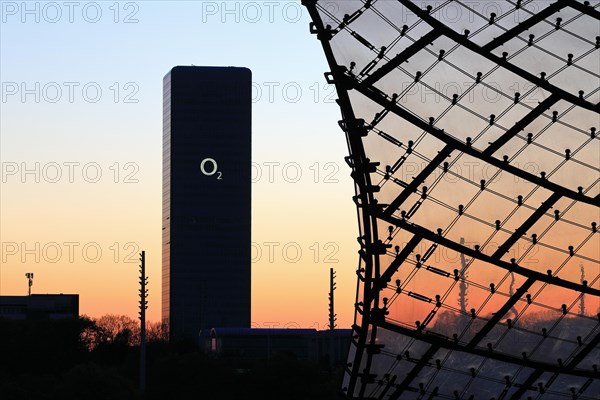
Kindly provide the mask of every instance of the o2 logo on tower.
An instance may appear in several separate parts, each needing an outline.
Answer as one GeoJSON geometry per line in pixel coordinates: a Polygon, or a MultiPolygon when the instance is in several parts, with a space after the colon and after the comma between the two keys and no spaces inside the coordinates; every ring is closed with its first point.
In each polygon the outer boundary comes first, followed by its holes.
{"type": "Polygon", "coordinates": [[[218,170],[218,165],[217,161],[212,158],[206,158],[201,161],[200,166],[200,170],[202,174],[208,177],[216,177],[217,180],[222,180],[222,172],[218,170]]]}

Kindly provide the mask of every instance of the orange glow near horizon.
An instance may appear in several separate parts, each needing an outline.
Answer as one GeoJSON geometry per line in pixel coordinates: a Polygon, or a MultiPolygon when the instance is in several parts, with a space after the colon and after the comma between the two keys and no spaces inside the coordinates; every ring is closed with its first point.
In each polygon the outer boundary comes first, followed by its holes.
{"type": "MultiPolygon", "coordinates": [[[[360,248],[354,186],[347,163],[348,143],[338,123],[341,116],[334,85],[327,84],[322,73],[330,70],[318,39],[306,30],[311,18],[299,2],[288,2],[290,11],[300,10],[294,22],[277,13],[270,22],[266,7],[261,21],[243,20],[243,15],[202,15],[203,2],[177,2],[177,7],[160,7],[161,2],[141,2],[137,24],[113,24],[111,9],[106,8],[101,24],[64,21],[49,23],[22,22],[20,15],[8,15],[2,26],[2,79],[20,88],[56,82],[78,82],[75,100],[69,101],[65,85],[62,100],[52,103],[42,93],[16,94],[2,101],[0,220],[0,295],[26,295],[26,272],[34,272],[33,293],[79,293],[80,313],[96,318],[106,314],[125,314],[137,319],[138,295],[138,252],[146,251],[149,296],[148,321],[161,320],[161,244],[163,75],[176,65],[235,65],[253,70],[252,137],[252,325],[256,327],[310,327],[325,329],[328,321],[329,268],[336,268],[335,310],[339,328],[353,325],[360,248]],[[101,86],[104,96],[97,102],[88,102],[79,90],[88,82],[101,86]],[[274,50],[292,46],[295,50],[274,58],[274,50]],[[108,57],[97,49],[111,49],[116,57],[108,57]],[[139,60],[148,60],[141,69],[139,60]]],[[[489,256],[551,195],[550,191],[493,167],[483,161],[455,150],[447,160],[452,163],[447,174],[438,168],[401,207],[408,209],[420,200],[422,187],[429,187],[429,198],[410,221],[433,231],[450,228],[447,238],[470,247],[492,238],[482,251],[489,256]],[[473,199],[471,206],[455,224],[456,209],[473,199]],[[526,196],[525,205],[512,213],[518,195],[526,196]],[[501,231],[492,225],[502,219],[501,231]],[[486,191],[478,185],[486,179],[486,191]]],[[[530,91],[524,79],[501,69],[484,78],[512,96],[517,89],[524,93],[519,104],[490,90],[466,92],[472,79],[440,62],[422,78],[422,83],[443,85],[449,97],[457,90],[466,94],[450,114],[443,114],[450,101],[421,87],[418,92],[409,91],[399,103],[424,120],[443,115],[436,125],[462,142],[485,130],[472,146],[481,150],[503,132],[485,119],[493,112],[499,115],[495,125],[511,126],[550,94],[540,88],[530,91]],[[476,107],[484,119],[467,112],[476,107]]],[[[591,220],[600,223],[596,207],[562,198],[501,259],[516,258],[521,266],[546,274],[551,269],[562,279],[580,283],[582,264],[588,283],[598,289],[599,259],[600,247],[597,233],[571,259],[567,249],[584,242],[591,231],[591,220]],[[539,240],[543,245],[531,245],[532,234],[541,235],[553,223],[555,227],[539,240]],[[554,221],[554,212],[568,210],[560,221],[554,221]]],[[[416,141],[423,131],[391,112],[377,126],[405,147],[395,145],[373,132],[362,138],[367,158],[381,163],[371,178],[381,189],[376,196],[380,204],[389,204],[403,188],[383,179],[385,168],[401,159],[410,140],[416,141]]],[[[521,139],[508,142],[494,156],[517,154],[510,164],[537,176],[563,162],[565,149],[574,150],[590,137],[588,131],[574,133],[554,123],[534,143],[549,147],[552,152],[525,145],[521,139]]],[[[575,160],[600,168],[596,146],[587,145],[548,180],[576,191],[579,184],[590,186],[588,195],[597,195],[599,186],[593,171],[575,160]]],[[[445,144],[426,134],[393,177],[407,183],[417,176],[445,144]]],[[[383,79],[375,86],[390,94],[407,88],[420,64],[426,64],[431,56],[415,57],[383,79]]],[[[401,295],[391,306],[390,315],[411,324],[426,317],[433,305],[401,295]]],[[[446,292],[451,280],[421,270],[405,289],[433,298],[446,292]]],[[[338,61],[361,69],[374,59],[369,49],[352,55],[353,36],[343,30],[335,40],[338,61]],[[345,34],[349,44],[336,42],[345,34]]],[[[491,282],[507,294],[511,278],[499,283],[507,271],[475,261],[469,269],[469,279],[487,287],[491,282]]],[[[471,73],[490,71],[493,63],[460,47],[445,58],[471,73]]],[[[586,128],[599,125],[596,113],[577,109],[562,116],[571,104],[561,100],[550,111],[560,111],[562,122],[586,128]]],[[[356,116],[370,122],[383,107],[354,90],[350,94],[356,116]]],[[[462,264],[457,252],[440,247],[426,263],[451,273],[462,264]]],[[[574,293],[560,289],[545,289],[543,302],[556,308],[573,300],[574,293]]],[[[386,268],[394,257],[394,246],[404,247],[412,235],[396,231],[387,255],[381,257],[381,268],[386,268]]],[[[470,287],[468,306],[478,308],[490,292],[470,287]]],[[[481,314],[491,315],[506,297],[494,295],[481,314]]],[[[389,284],[406,279],[414,264],[404,263],[389,284]]],[[[529,57],[527,68],[537,73],[546,69],[542,58],[529,57]]],[[[587,314],[598,313],[600,298],[586,296],[587,314]]],[[[424,240],[408,259],[424,254],[432,243],[424,240]]],[[[542,118],[526,128],[539,133],[548,121],[542,118]]],[[[596,70],[599,61],[588,55],[583,66],[596,70]]],[[[447,296],[446,305],[457,307],[456,288],[447,296]]],[[[389,224],[379,222],[379,238],[385,241],[389,224]]],[[[431,48],[438,51],[445,42],[437,39],[431,48]]],[[[400,3],[380,2],[381,7],[396,7],[400,3]]],[[[516,274],[515,289],[525,280],[516,274]]],[[[412,35],[426,28],[419,23],[412,35]]],[[[371,39],[383,40],[384,31],[371,39]]],[[[588,52],[587,46],[572,51],[588,52]]]]}

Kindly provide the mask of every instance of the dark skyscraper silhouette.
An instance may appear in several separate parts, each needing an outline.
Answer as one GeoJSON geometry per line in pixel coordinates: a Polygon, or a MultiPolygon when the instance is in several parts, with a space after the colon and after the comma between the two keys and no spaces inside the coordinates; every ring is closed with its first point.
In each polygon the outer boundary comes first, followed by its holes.
{"type": "Polygon", "coordinates": [[[171,342],[186,339],[197,340],[200,330],[216,327],[250,327],[251,231],[251,71],[245,68],[176,66],[164,78],[163,105],[163,195],[162,278],[162,317],[169,322],[171,342]]]}

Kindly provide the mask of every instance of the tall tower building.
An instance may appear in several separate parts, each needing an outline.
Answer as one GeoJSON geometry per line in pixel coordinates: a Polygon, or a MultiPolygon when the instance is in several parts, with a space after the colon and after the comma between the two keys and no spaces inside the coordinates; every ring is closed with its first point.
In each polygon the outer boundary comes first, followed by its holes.
{"type": "Polygon", "coordinates": [[[247,68],[176,66],[164,77],[163,106],[163,184],[162,279],[162,318],[169,323],[171,341],[196,340],[201,330],[216,327],[250,327],[251,275],[251,71],[247,68]]]}

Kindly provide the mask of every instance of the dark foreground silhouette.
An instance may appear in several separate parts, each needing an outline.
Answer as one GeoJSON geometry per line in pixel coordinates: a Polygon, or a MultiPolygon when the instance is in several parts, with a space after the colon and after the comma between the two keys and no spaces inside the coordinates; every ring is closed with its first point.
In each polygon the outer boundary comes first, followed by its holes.
{"type": "Polygon", "coordinates": [[[0,319],[0,392],[5,400],[56,399],[116,400],[149,399],[246,399],[250,398],[303,400],[338,399],[342,370],[330,368],[327,359],[317,364],[298,360],[293,354],[277,354],[268,359],[241,359],[202,354],[190,344],[168,345],[159,331],[148,339],[147,386],[145,393],[141,393],[138,388],[139,350],[134,323],[126,317],[110,316],[96,321],[84,317],[74,320],[18,321],[0,319]]]}

